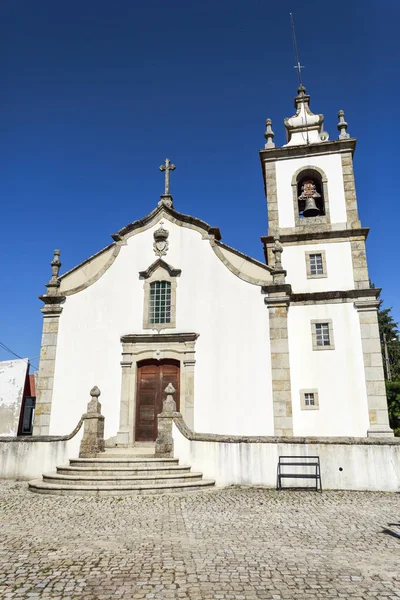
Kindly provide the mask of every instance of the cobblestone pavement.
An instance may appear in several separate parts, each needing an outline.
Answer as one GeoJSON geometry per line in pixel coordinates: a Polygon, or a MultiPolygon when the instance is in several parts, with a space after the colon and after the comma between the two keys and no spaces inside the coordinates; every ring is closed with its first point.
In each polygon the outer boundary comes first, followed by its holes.
{"type": "Polygon", "coordinates": [[[367,600],[400,599],[400,539],[382,532],[385,526],[400,521],[400,494],[354,492],[277,492],[273,490],[236,488],[170,495],[95,498],[79,497],[41,496],[28,492],[26,483],[1,482],[0,489],[0,599],[88,599],[219,599],[223,600],[355,598],[367,600]]]}

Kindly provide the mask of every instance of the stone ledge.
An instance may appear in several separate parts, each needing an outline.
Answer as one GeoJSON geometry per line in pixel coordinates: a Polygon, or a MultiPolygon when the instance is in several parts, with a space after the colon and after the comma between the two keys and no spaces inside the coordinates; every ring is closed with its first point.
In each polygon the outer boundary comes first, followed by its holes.
{"type": "Polygon", "coordinates": [[[187,333],[173,332],[175,333],[160,333],[152,334],[154,333],[144,334],[128,334],[121,336],[121,342],[126,343],[145,343],[158,342],[162,343],[167,342],[194,342],[198,338],[200,334],[191,332],[187,333]]]}
{"type": "Polygon", "coordinates": [[[247,444],[254,443],[275,444],[279,443],[294,444],[314,444],[337,445],[371,445],[375,446],[386,445],[400,445],[400,438],[373,438],[365,437],[361,438],[353,437],[301,437],[279,436],[249,436],[197,433],[189,429],[182,417],[174,417],[173,421],[182,435],[190,441],[207,442],[232,443],[243,443],[247,444]]]}

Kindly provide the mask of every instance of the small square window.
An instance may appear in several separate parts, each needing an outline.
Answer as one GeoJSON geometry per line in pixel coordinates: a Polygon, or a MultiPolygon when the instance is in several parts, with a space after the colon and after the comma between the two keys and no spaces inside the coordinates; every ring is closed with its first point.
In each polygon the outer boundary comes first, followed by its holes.
{"type": "Polygon", "coordinates": [[[310,254],[310,271],[311,275],[319,275],[323,274],[323,266],[322,255],[320,254],[310,254]]]}
{"type": "Polygon", "coordinates": [[[317,323],[316,325],[315,323],[316,333],[316,342],[317,346],[330,346],[329,324],[327,323],[317,323]]]}
{"type": "Polygon", "coordinates": [[[312,410],[319,409],[319,404],[318,391],[314,389],[314,390],[308,389],[310,390],[300,390],[300,394],[301,410],[312,410]]]}
{"type": "Polygon", "coordinates": [[[310,251],[305,253],[306,257],[306,264],[307,278],[322,278],[327,277],[326,258],[324,249],[318,252],[314,251],[310,251]]]}
{"type": "Polygon", "coordinates": [[[312,334],[312,344],[313,350],[334,350],[334,345],[332,321],[333,320],[327,319],[323,320],[311,320],[312,334]]]}
{"type": "Polygon", "coordinates": [[[314,393],[306,393],[304,394],[305,398],[305,405],[308,406],[315,406],[315,400],[314,393]]]}

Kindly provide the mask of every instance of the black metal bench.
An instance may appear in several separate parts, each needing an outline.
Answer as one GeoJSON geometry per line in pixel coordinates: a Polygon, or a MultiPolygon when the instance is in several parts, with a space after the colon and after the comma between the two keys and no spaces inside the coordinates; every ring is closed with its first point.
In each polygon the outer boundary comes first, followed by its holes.
{"type": "MultiPolygon", "coordinates": [[[[322,484],[320,468],[320,461],[319,456],[279,456],[277,471],[277,490],[286,489],[290,489],[282,487],[282,479],[315,479],[315,491],[322,492],[322,484]],[[307,467],[307,473],[302,473],[297,471],[289,472],[286,471],[286,467],[307,467]],[[309,469],[311,466],[312,472],[309,469]]],[[[291,489],[314,489],[309,486],[298,487],[291,489]]]]}

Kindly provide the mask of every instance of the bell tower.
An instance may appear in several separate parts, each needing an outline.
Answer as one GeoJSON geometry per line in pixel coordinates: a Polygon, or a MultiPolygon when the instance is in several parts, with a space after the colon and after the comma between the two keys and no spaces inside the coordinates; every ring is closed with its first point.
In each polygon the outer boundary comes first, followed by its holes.
{"type": "MultiPolygon", "coordinates": [[[[342,286],[358,289],[369,288],[369,282],[364,244],[369,231],[361,227],[358,212],[353,169],[353,157],[357,141],[348,134],[343,111],[339,111],[339,139],[330,141],[328,133],[323,130],[324,115],[311,113],[310,98],[301,84],[294,102],[297,114],[284,120],[287,142],[280,148],[275,147],[271,120],[267,118],[265,135],[266,141],[265,148],[260,151],[268,210],[268,236],[262,238],[267,263],[271,264],[274,237],[278,236],[284,247],[303,247],[306,252],[318,239],[318,243],[348,243],[348,256],[351,260],[351,273],[347,273],[342,286]]],[[[286,255],[285,269],[290,280],[293,270],[299,266],[288,256],[294,253],[291,249],[286,255]]],[[[299,283],[301,289],[307,283],[299,283]]]]}
{"type": "MultiPolygon", "coordinates": [[[[343,110],[338,111],[338,139],[331,140],[323,128],[324,116],[310,111],[310,98],[301,82],[294,103],[296,114],[284,120],[286,143],[280,148],[275,146],[271,119],[266,120],[265,146],[260,152],[268,212],[268,235],[262,238],[267,264],[274,268],[275,294],[285,296],[285,312],[280,308],[280,318],[284,318],[288,339],[286,353],[285,407],[282,403],[282,382],[274,379],[274,363],[272,377],[276,414],[286,416],[283,428],[276,427],[276,431],[290,432],[292,418],[294,432],[307,433],[307,420],[295,397],[303,393],[319,395],[321,411],[329,405],[333,415],[337,410],[336,397],[342,398],[341,408],[351,406],[354,414],[358,405],[359,415],[352,417],[369,436],[393,436],[389,424],[377,316],[379,290],[370,289],[365,247],[369,229],[362,227],[359,219],[353,168],[356,139],[349,136],[343,110]],[[279,265],[275,257],[278,245],[281,251],[279,265]],[[359,381],[358,392],[351,382],[359,381]]],[[[276,298],[268,297],[264,300],[270,309],[270,328],[274,324],[276,298]]],[[[271,340],[272,352],[283,362],[279,355],[284,340],[271,340]]],[[[277,362],[276,377],[283,377],[277,362]]]]}

